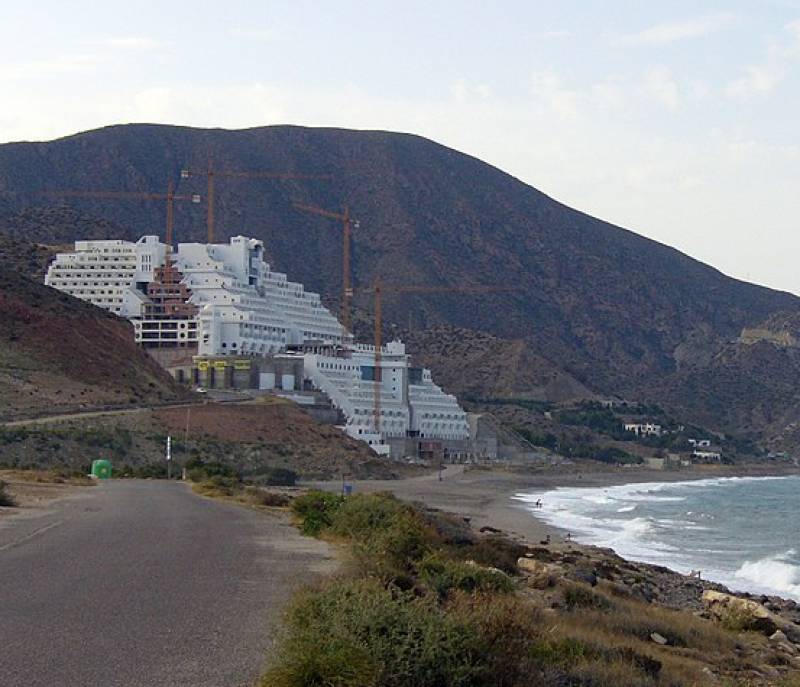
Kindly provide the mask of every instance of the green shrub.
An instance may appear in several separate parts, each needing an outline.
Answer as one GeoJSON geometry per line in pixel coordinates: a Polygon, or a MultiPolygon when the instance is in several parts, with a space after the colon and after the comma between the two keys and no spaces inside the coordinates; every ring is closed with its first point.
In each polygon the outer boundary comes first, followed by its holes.
{"type": "Polygon", "coordinates": [[[453,514],[421,506],[415,510],[424,518],[427,525],[433,529],[443,544],[459,547],[471,545],[477,541],[474,532],[469,524],[463,517],[453,514]]]}
{"type": "Polygon", "coordinates": [[[255,476],[255,482],[269,486],[295,486],[298,476],[296,472],[290,469],[278,467],[268,467],[258,471],[255,476]]]}
{"type": "Polygon", "coordinates": [[[376,575],[387,580],[412,572],[415,563],[423,558],[437,541],[437,535],[418,510],[388,494],[362,494],[348,498],[343,502],[332,517],[331,530],[334,534],[352,540],[354,556],[362,573],[376,575]]]}
{"type": "Polygon", "coordinates": [[[352,543],[353,555],[361,574],[376,576],[384,580],[401,584],[400,580],[414,573],[415,564],[431,551],[434,538],[432,532],[426,528],[419,518],[410,513],[398,513],[393,519],[391,525],[375,531],[372,535],[352,543]]]}
{"type": "Polygon", "coordinates": [[[566,586],[564,590],[564,600],[566,605],[569,610],[584,609],[609,609],[612,605],[608,598],[586,585],[578,583],[573,583],[566,586]]]}
{"type": "Polygon", "coordinates": [[[292,511],[301,518],[301,530],[304,534],[312,536],[318,535],[323,530],[331,526],[333,513],[341,506],[344,500],[342,496],[328,492],[314,490],[295,499],[292,503],[292,511]]]}
{"type": "Polygon", "coordinates": [[[0,506],[13,507],[17,505],[14,499],[7,490],[7,483],[1,480],[0,481],[0,506]]]}
{"type": "Polygon", "coordinates": [[[455,590],[471,593],[476,592],[489,592],[508,593],[514,589],[513,581],[503,572],[460,561],[453,560],[445,557],[440,554],[432,554],[425,557],[418,566],[418,573],[423,582],[437,593],[442,599],[455,590]]]}
{"type": "Polygon", "coordinates": [[[558,446],[559,441],[557,436],[550,432],[536,432],[524,427],[518,426],[512,428],[514,432],[520,436],[532,445],[547,448],[554,451],[558,446]]]}
{"type": "Polygon", "coordinates": [[[721,616],[719,620],[722,627],[730,631],[739,633],[754,630],[754,619],[752,614],[741,608],[727,608],[721,616]]]}
{"type": "Polygon", "coordinates": [[[516,575],[520,573],[517,564],[518,559],[524,556],[528,549],[525,545],[516,542],[504,536],[491,535],[480,539],[471,546],[465,547],[458,552],[461,557],[469,559],[483,565],[496,568],[510,575],[516,575]]]}
{"type": "Polygon", "coordinates": [[[252,503],[256,505],[270,507],[285,507],[289,505],[290,501],[289,497],[283,494],[265,491],[256,487],[246,487],[246,493],[247,499],[252,503]]]}
{"type": "Polygon", "coordinates": [[[24,428],[0,428],[0,445],[22,442],[32,436],[36,436],[34,431],[24,428]]]}
{"type": "Polygon", "coordinates": [[[579,640],[572,638],[562,638],[558,639],[546,639],[535,644],[532,648],[531,653],[540,662],[548,666],[557,666],[568,668],[587,657],[591,653],[586,644],[579,640]]]}
{"type": "Polygon", "coordinates": [[[486,681],[485,654],[481,649],[482,640],[478,621],[474,614],[447,613],[432,600],[386,587],[376,580],[361,579],[334,583],[321,591],[303,594],[293,605],[287,617],[288,630],[283,646],[278,653],[281,662],[264,677],[262,685],[272,687],[366,687],[372,685],[384,687],[460,686],[497,684],[486,681]]]}
{"type": "Polygon", "coordinates": [[[205,461],[198,456],[194,456],[186,462],[185,466],[189,479],[195,482],[201,482],[209,479],[215,476],[221,476],[231,478],[238,478],[238,474],[230,465],[217,461],[205,461]]]}
{"type": "MultiPolygon", "coordinates": [[[[139,465],[131,465],[127,463],[119,464],[115,462],[113,474],[113,478],[164,479],[167,477],[167,468],[166,464],[162,462],[156,463],[147,463],[139,465]]],[[[201,481],[206,478],[204,474],[198,474],[196,481],[201,481]]],[[[173,470],[173,476],[178,477],[181,470],[173,470]]]]}
{"type": "Polygon", "coordinates": [[[373,536],[376,532],[390,528],[394,525],[401,516],[415,512],[412,507],[402,503],[392,495],[384,493],[375,494],[360,494],[344,499],[336,512],[335,520],[333,524],[333,531],[340,536],[359,541],[363,541],[373,536]]]}

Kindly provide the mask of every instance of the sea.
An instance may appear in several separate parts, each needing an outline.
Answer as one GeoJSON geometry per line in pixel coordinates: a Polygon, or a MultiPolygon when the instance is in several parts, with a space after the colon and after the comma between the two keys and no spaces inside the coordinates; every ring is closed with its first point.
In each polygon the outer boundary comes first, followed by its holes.
{"type": "Polygon", "coordinates": [[[514,497],[539,518],[570,533],[576,541],[611,548],[624,558],[662,565],[682,573],[699,570],[703,578],[721,583],[734,590],[782,596],[800,601],[800,476],[775,477],[731,477],[679,482],[652,482],[603,487],[561,487],[543,492],[518,494],[514,497]],[[541,501],[541,509],[534,506],[537,500],[541,501]]]}

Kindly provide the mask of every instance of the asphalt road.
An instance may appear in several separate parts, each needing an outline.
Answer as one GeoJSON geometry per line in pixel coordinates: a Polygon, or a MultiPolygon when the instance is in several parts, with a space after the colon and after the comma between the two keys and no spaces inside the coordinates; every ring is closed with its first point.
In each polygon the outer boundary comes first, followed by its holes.
{"type": "Polygon", "coordinates": [[[325,544],[301,536],[283,518],[197,497],[184,484],[152,481],[112,481],[85,489],[49,507],[46,512],[0,521],[0,686],[126,687],[171,685],[230,687],[255,683],[273,642],[283,606],[295,588],[334,567],[325,544]]]}

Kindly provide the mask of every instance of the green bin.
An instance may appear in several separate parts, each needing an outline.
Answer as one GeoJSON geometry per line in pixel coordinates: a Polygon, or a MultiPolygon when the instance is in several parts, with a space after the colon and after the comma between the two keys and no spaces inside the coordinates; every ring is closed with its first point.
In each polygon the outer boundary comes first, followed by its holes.
{"type": "Polygon", "coordinates": [[[97,479],[110,479],[112,474],[112,465],[110,461],[105,459],[99,459],[92,462],[91,471],[91,476],[97,479]]]}

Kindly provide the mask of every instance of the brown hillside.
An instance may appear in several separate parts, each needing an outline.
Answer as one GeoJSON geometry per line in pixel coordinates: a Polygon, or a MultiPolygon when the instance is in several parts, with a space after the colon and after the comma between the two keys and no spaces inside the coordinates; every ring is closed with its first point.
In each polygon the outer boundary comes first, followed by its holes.
{"type": "Polygon", "coordinates": [[[436,371],[436,381],[450,393],[475,397],[497,398],[520,397],[558,402],[591,398],[595,395],[579,382],[548,360],[533,352],[530,344],[522,339],[511,341],[502,339],[483,332],[445,326],[440,326],[425,330],[404,330],[399,333],[410,351],[415,352],[413,357],[415,362],[436,371]]]}
{"type": "Polygon", "coordinates": [[[137,410],[128,413],[84,414],[56,421],[30,423],[0,428],[0,467],[25,468],[62,466],[86,472],[92,460],[102,457],[111,460],[117,473],[139,476],[165,476],[165,444],[167,436],[171,434],[174,465],[180,468],[192,457],[209,462],[225,462],[246,477],[256,476],[271,468],[287,468],[308,479],[376,478],[389,479],[414,470],[378,458],[363,443],[355,441],[334,427],[318,423],[294,403],[272,398],[270,402],[251,404],[210,404],[137,410]],[[189,422],[188,445],[186,439],[187,415],[189,422]]]}
{"type": "MultiPolygon", "coordinates": [[[[249,404],[211,404],[192,407],[190,416],[191,438],[238,445],[257,445],[255,464],[261,459],[261,454],[269,455],[271,462],[294,470],[303,475],[334,478],[344,475],[362,477],[366,476],[390,478],[395,475],[385,461],[380,459],[362,442],[356,441],[334,426],[319,423],[295,404],[281,399],[267,398],[260,402],[249,404]]],[[[162,408],[154,411],[154,418],[168,432],[177,437],[182,437],[186,427],[186,408],[162,408]]]]}
{"type": "MultiPolygon", "coordinates": [[[[181,394],[168,375],[145,353],[134,344],[130,324],[100,309],[58,292],[32,280],[23,274],[23,266],[8,257],[14,252],[2,243],[8,239],[0,239],[0,417],[6,418],[46,412],[58,412],[97,406],[142,404],[177,399],[181,394]]],[[[17,251],[25,255],[37,256],[36,250],[28,248],[17,251]]]]}

